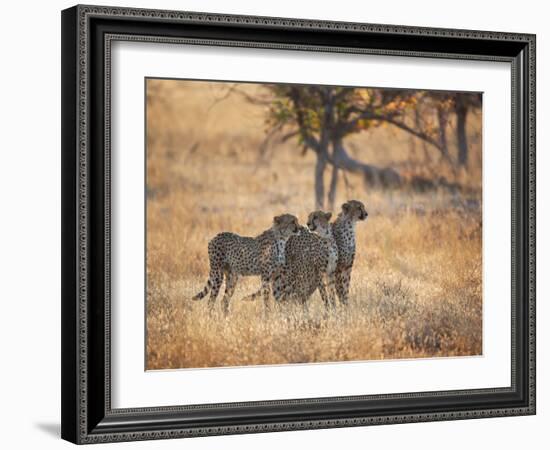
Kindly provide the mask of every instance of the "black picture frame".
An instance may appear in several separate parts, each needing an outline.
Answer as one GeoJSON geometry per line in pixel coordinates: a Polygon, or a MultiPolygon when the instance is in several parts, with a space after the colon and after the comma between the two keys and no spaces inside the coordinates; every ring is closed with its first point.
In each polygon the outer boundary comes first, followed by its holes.
{"type": "Polygon", "coordinates": [[[62,438],[78,444],[89,443],[369,425],[535,414],[535,35],[524,34],[244,16],[79,5],[62,11],[62,438]],[[110,44],[115,40],[127,40],[268,48],[497,61],[509,61],[512,67],[512,208],[511,212],[512,228],[512,360],[511,387],[501,388],[307,399],[240,403],[123,409],[111,409],[110,390],[110,121],[110,44]]]}

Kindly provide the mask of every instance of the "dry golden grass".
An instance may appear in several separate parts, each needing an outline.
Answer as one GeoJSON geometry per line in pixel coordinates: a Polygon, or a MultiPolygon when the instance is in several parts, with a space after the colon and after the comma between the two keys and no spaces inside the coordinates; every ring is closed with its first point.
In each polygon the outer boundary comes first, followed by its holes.
{"type": "MultiPolygon", "coordinates": [[[[148,87],[147,234],[147,369],[159,369],[310,362],[477,355],[482,352],[482,315],[480,173],[481,175],[479,117],[470,127],[473,167],[458,177],[476,191],[467,198],[442,191],[422,194],[402,191],[365,190],[361,180],[351,175],[339,184],[337,205],[352,197],[364,201],[370,218],[357,226],[357,253],[352,276],[350,305],[326,318],[318,292],[311,298],[309,317],[296,307],[275,310],[266,318],[262,302],[239,301],[260,286],[258,277],[240,279],[226,319],[221,313],[222,287],[215,312],[209,316],[206,301],[194,302],[190,298],[204,286],[208,276],[207,242],[221,230],[254,236],[270,226],[273,216],[283,212],[295,213],[303,222],[313,205],[313,156],[299,157],[293,142],[275,148],[269,161],[258,161],[258,147],[264,135],[262,109],[233,96],[209,109],[213,101],[224,92],[214,84],[151,80],[148,87]]],[[[387,128],[353,139],[357,156],[374,163],[412,170],[425,166],[418,142],[413,144],[407,135],[387,128]]]]}

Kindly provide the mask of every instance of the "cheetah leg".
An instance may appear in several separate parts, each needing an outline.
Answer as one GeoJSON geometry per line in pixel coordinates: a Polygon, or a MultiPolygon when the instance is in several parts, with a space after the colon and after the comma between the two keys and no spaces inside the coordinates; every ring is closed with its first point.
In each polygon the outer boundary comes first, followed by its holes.
{"type": "Polygon", "coordinates": [[[337,271],[335,275],[335,288],[337,296],[341,304],[342,303],[344,303],[342,299],[344,294],[343,293],[342,273],[341,271],[337,271]]]}
{"type": "Polygon", "coordinates": [[[304,297],[301,300],[303,312],[306,319],[309,319],[309,311],[308,298],[304,297]]]}
{"type": "Polygon", "coordinates": [[[269,313],[270,309],[269,295],[270,293],[270,286],[269,279],[262,279],[262,285],[261,290],[264,302],[265,309],[265,313],[269,313]]]}
{"type": "Polygon", "coordinates": [[[319,284],[318,289],[322,299],[325,306],[325,317],[331,308],[331,300],[325,288],[325,286],[322,282],[320,283],[319,284]]]}
{"type": "Polygon", "coordinates": [[[276,273],[273,279],[273,284],[272,288],[274,300],[275,300],[275,304],[280,304],[281,301],[283,301],[288,293],[288,287],[285,287],[285,282],[288,278],[285,273],[284,269],[279,269],[276,273]]]}
{"type": "Polygon", "coordinates": [[[223,279],[223,273],[220,271],[216,271],[211,273],[212,286],[211,288],[209,302],[208,302],[210,309],[212,309],[216,301],[223,279]]]}
{"type": "MultiPolygon", "coordinates": [[[[273,294],[276,304],[282,300],[284,300],[284,298],[287,293],[284,284],[286,277],[282,271],[278,271],[273,277],[273,285],[272,290],[273,294]]],[[[247,296],[242,299],[244,301],[254,301],[263,296],[264,290],[263,283],[259,290],[247,296]]]]}
{"type": "Polygon", "coordinates": [[[336,299],[337,295],[336,288],[336,277],[334,273],[327,275],[328,298],[329,299],[330,307],[334,310],[336,306],[336,299]]]}
{"type": "Polygon", "coordinates": [[[233,296],[238,279],[238,275],[230,272],[225,274],[226,278],[226,283],[224,296],[222,301],[223,309],[224,314],[227,316],[229,312],[229,306],[230,300],[233,296]]]}
{"type": "Polygon", "coordinates": [[[262,295],[262,288],[259,289],[259,290],[241,299],[244,301],[254,301],[262,295]]]}
{"type": "Polygon", "coordinates": [[[351,274],[351,268],[346,268],[337,275],[336,282],[336,288],[338,296],[342,305],[347,305],[349,300],[349,293],[351,274]]]}

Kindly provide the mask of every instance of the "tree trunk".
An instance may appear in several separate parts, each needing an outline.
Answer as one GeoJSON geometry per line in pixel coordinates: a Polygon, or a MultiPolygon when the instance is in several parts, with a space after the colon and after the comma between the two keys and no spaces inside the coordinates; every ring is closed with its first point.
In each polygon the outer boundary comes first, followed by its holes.
{"type": "Polygon", "coordinates": [[[333,160],[334,164],[340,169],[356,173],[360,173],[364,174],[368,178],[374,178],[377,172],[377,168],[371,165],[363,163],[352,158],[348,154],[344,148],[342,142],[339,140],[333,143],[333,160]]]}
{"type": "Polygon", "coordinates": [[[448,113],[443,108],[439,107],[437,109],[438,125],[439,143],[441,152],[442,152],[445,158],[448,158],[448,150],[447,135],[446,131],[448,119],[448,113]]]}
{"type": "Polygon", "coordinates": [[[332,167],[332,171],[330,184],[328,196],[328,205],[329,211],[334,211],[335,200],[338,180],[339,172],[339,170],[337,166],[333,165],[332,167]]]}
{"type": "MultiPolygon", "coordinates": [[[[333,114],[334,102],[334,90],[330,87],[321,87],[320,90],[323,103],[323,123],[320,135],[319,144],[319,150],[317,158],[317,162],[315,172],[316,188],[315,186],[316,198],[316,209],[324,210],[324,204],[325,200],[324,193],[324,182],[323,177],[327,162],[330,142],[330,138],[333,126],[334,118],[333,114]]],[[[333,189],[331,179],[330,192],[333,189]]]]}
{"type": "Polygon", "coordinates": [[[324,206],[325,191],[324,184],[324,172],[326,167],[327,161],[325,155],[321,152],[317,152],[317,159],[315,169],[315,177],[314,181],[315,191],[315,208],[323,210],[324,206]]]}
{"type": "MultiPolygon", "coordinates": [[[[427,163],[431,162],[431,160],[426,141],[422,139],[420,139],[424,156],[424,162],[427,163]]],[[[415,108],[414,112],[415,116],[415,124],[418,130],[422,128],[420,118],[420,112],[418,108],[415,108]]],[[[411,134],[412,138],[415,139],[417,138],[415,136],[411,134]]]]}
{"type": "Polygon", "coordinates": [[[466,121],[468,109],[466,105],[460,103],[456,105],[456,111],[457,119],[456,128],[458,148],[458,161],[459,165],[465,167],[468,162],[468,146],[466,130],[466,121]]]}
{"type": "Polygon", "coordinates": [[[333,149],[334,147],[332,162],[337,168],[347,171],[362,174],[366,185],[380,185],[386,187],[394,187],[400,185],[402,181],[398,173],[394,170],[390,168],[380,168],[372,165],[366,164],[351,158],[345,150],[341,141],[338,140],[333,143],[333,149]]]}

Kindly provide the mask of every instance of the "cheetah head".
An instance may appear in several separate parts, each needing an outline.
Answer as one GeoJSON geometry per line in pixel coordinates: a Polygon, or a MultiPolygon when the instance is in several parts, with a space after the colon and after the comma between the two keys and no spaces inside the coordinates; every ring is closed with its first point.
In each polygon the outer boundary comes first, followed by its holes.
{"type": "Polygon", "coordinates": [[[273,222],[273,229],[281,236],[286,239],[293,235],[299,234],[300,228],[298,220],[294,215],[288,214],[282,214],[274,217],[273,222]]]}
{"type": "Polygon", "coordinates": [[[342,205],[342,211],[345,216],[354,222],[359,220],[361,221],[366,220],[368,214],[363,203],[357,200],[350,200],[342,205]]]}
{"type": "Polygon", "coordinates": [[[333,214],[329,212],[326,213],[322,211],[318,210],[313,212],[309,214],[308,218],[307,225],[311,232],[315,232],[323,237],[329,237],[331,232],[330,220],[333,214]]]}

